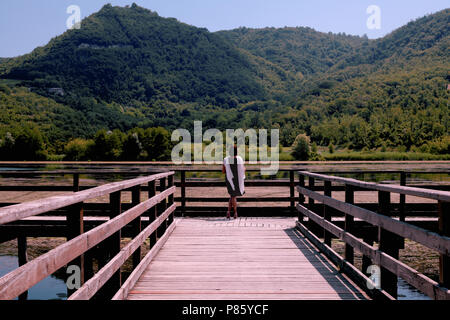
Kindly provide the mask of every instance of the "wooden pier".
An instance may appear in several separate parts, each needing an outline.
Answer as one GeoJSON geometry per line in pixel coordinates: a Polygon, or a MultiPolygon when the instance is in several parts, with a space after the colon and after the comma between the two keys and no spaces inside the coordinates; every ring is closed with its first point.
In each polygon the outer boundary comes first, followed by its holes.
{"type": "Polygon", "coordinates": [[[295,218],[239,218],[231,221],[221,218],[180,218],[173,233],[155,258],[147,267],[139,279],[125,296],[117,296],[131,300],[195,300],[273,300],[277,299],[290,300],[315,300],[368,299],[367,295],[358,288],[331,263],[317,251],[312,244],[295,230],[295,218]]]}
{"type": "Polygon", "coordinates": [[[248,179],[247,187],[286,187],[286,196],[255,198],[244,196],[239,202],[245,204],[239,208],[240,219],[224,220],[225,205],[204,205],[225,202],[227,198],[207,193],[211,188],[224,187],[224,181],[211,179],[195,180],[187,175],[193,172],[219,172],[218,168],[208,169],[171,168],[162,172],[82,172],[70,171],[40,172],[2,172],[1,176],[73,175],[73,185],[0,185],[0,192],[63,192],[51,197],[20,203],[4,201],[0,206],[0,242],[17,239],[20,267],[0,278],[0,299],[25,299],[27,290],[46,277],[63,268],[76,265],[80,271],[81,288],[68,289],[69,300],[102,299],[219,299],[223,300],[258,299],[397,299],[397,276],[433,299],[450,299],[450,225],[449,212],[450,194],[448,185],[405,186],[408,172],[389,172],[400,176],[398,185],[367,182],[340,176],[350,172],[336,174],[307,172],[294,168],[284,169],[288,178],[269,180],[248,179]],[[399,251],[404,245],[405,238],[429,248],[440,255],[439,281],[434,281],[399,260],[399,251]],[[27,237],[65,237],[68,241],[33,260],[27,261],[27,237]],[[121,177],[119,181],[97,186],[80,186],[80,174],[113,174],[121,177]],[[358,202],[354,199],[359,191],[376,194],[377,202],[358,202]],[[366,272],[370,265],[379,266],[381,286],[366,272]],[[341,256],[332,246],[332,239],[345,243],[345,251],[341,256]],[[189,188],[204,188],[204,197],[194,197],[187,195],[189,188]],[[356,268],[354,258],[357,252],[363,255],[362,268],[356,268]],[[123,267],[128,260],[132,265],[132,273],[123,273],[123,267]],[[251,206],[253,202],[273,204],[265,206],[251,206]],[[345,192],[345,200],[334,197],[339,193],[345,192]],[[410,197],[425,200],[409,202],[410,197]],[[142,255],[144,246],[148,252],[142,255]],[[120,242],[126,238],[126,245],[120,242]]]}

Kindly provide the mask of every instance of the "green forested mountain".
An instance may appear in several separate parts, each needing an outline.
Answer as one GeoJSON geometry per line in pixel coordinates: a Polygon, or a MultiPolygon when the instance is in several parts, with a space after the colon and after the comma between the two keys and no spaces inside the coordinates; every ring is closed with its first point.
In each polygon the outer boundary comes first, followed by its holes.
{"type": "Polygon", "coordinates": [[[430,151],[437,153],[448,153],[449,129],[449,85],[450,9],[415,20],[384,37],[376,40],[342,34],[322,33],[309,28],[254,29],[244,28],[214,33],[167,18],[133,4],[129,7],[104,6],[100,11],[83,20],[81,30],[70,30],[29,54],[15,58],[0,59],[0,138],[24,124],[38,126],[51,150],[75,137],[90,138],[100,129],[125,131],[138,127],[191,128],[194,120],[203,120],[205,128],[280,128],[282,145],[290,146],[298,134],[305,133],[316,144],[326,146],[330,144],[358,150],[383,148],[430,151]]]}
{"type": "Polygon", "coordinates": [[[357,49],[367,42],[367,39],[359,37],[340,34],[324,33],[318,32],[311,28],[299,27],[295,28],[287,27],[279,29],[275,28],[253,29],[243,27],[241,28],[228,31],[220,31],[218,34],[255,55],[262,57],[282,67],[286,70],[296,73],[302,78],[326,71],[346,57],[355,55],[357,49]]]}
{"type": "Polygon", "coordinates": [[[19,59],[19,63],[7,72],[7,78],[28,80],[29,85],[40,88],[61,87],[69,93],[79,96],[91,96],[110,102],[128,103],[133,100],[149,102],[162,101],[211,103],[223,106],[231,100],[238,103],[267,98],[270,92],[270,85],[265,86],[265,79],[273,77],[275,82],[280,83],[288,76],[281,70],[270,70],[216,35],[205,30],[181,23],[174,19],[163,18],[151,11],[134,5],[129,8],[113,7],[107,4],[97,13],[83,20],[81,29],[69,31],[51,40],[47,46],[19,59]]]}

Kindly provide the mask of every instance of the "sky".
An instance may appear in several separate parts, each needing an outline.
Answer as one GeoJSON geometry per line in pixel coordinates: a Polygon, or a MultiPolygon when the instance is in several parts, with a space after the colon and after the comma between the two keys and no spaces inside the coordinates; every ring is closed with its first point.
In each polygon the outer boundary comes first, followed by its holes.
{"type": "Polygon", "coordinates": [[[31,52],[34,48],[47,44],[50,39],[67,31],[67,21],[71,15],[67,10],[72,4],[79,7],[82,19],[99,10],[105,4],[109,3],[120,6],[130,5],[134,2],[139,5],[156,12],[162,17],[173,17],[184,23],[206,28],[210,31],[227,30],[244,26],[251,28],[296,26],[311,27],[318,31],[349,34],[361,36],[365,34],[371,39],[381,37],[417,18],[449,7],[447,0],[288,0],[135,0],[13,0],[0,0],[0,57],[12,57],[31,52]],[[368,8],[374,6],[376,10],[367,12],[368,8]]]}

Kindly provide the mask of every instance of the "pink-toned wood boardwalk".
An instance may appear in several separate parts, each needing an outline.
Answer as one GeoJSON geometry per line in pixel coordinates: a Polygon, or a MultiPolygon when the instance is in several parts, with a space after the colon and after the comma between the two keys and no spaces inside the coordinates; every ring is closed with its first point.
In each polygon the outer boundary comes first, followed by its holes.
{"type": "Polygon", "coordinates": [[[345,299],[367,299],[366,295],[342,274],[303,237],[294,228],[296,218],[244,218],[228,221],[222,218],[179,218],[172,234],[130,291],[127,299],[165,300],[176,299],[226,300],[277,299],[289,300],[294,299],[340,300],[345,299]]]}

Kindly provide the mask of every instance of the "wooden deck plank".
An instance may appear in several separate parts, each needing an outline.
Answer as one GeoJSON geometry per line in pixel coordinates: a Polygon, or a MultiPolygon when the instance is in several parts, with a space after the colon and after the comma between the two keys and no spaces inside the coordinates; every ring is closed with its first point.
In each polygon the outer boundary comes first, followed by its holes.
{"type": "Polygon", "coordinates": [[[220,218],[181,218],[177,223],[177,227],[154,259],[148,266],[128,295],[128,300],[171,300],[175,299],[202,300],[268,300],[292,300],[317,300],[368,299],[365,294],[343,275],[306,240],[294,232],[295,218],[247,218],[228,221],[220,218]]]}

